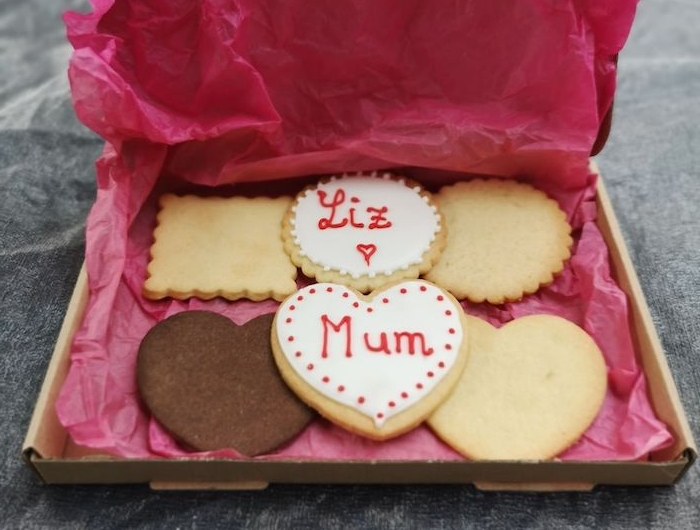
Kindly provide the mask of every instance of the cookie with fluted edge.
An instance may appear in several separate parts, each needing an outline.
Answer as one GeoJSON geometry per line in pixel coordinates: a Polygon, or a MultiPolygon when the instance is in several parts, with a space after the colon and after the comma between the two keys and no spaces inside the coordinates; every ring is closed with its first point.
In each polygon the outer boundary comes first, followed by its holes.
{"type": "Polygon", "coordinates": [[[466,367],[452,393],[428,419],[428,424],[441,439],[468,458],[479,460],[539,460],[553,458],[575,443],[593,422],[602,405],[607,387],[607,371],[603,356],[594,341],[583,329],[560,317],[549,315],[538,315],[518,318],[497,329],[479,318],[467,316],[467,326],[470,336],[470,352],[466,367]]]}
{"type": "Polygon", "coordinates": [[[375,172],[370,174],[361,173],[328,178],[304,189],[297,195],[284,219],[283,228],[284,245],[292,260],[306,275],[319,281],[343,284],[365,293],[391,282],[418,277],[430,269],[440,256],[446,240],[446,232],[442,217],[430,194],[414,181],[385,172],[375,172]]]}
{"type": "Polygon", "coordinates": [[[521,299],[524,295],[534,293],[542,286],[552,282],[555,274],[559,273],[570,256],[572,243],[571,230],[565,213],[554,200],[533,186],[508,179],[475,179],[444,187],[434,196],[447,225],[447,244],[437,263],[425,274],[425,278],[443,287],[460,299],[497,304],[521,299]]]}
{"type": "Polygon", "coordinates": [[[296,290],[297,269],[286,254],[280,236],[281,223],[291,201],[290,197],[271,198],[265,197],[202,197],[191,195],[181,196],[166,194],[159,199],[160,208],[150,250],[151,257],[147,267],[147,276],[142,291],[146,298],[158,300],[167,297],[182,299],[193,297],[207,300],[218,296],[231,300],[246,298],[257,301],[269,298],[281,300],[296,290]]]}
{"type": "Polygon", "coordinates": [[[448,395],[460,377],[468,355],[468,337],[462,308],[449,293],[424,280],[408,280],[384,286],[367,296],[340,284],[320,283],[307,286],[285,300],[277,311],[271,332],[273,354],[282,377],[299,397],[326,418],[346,429],[371,439],[385,440],[409,431],[422,422],[448,395]]]}

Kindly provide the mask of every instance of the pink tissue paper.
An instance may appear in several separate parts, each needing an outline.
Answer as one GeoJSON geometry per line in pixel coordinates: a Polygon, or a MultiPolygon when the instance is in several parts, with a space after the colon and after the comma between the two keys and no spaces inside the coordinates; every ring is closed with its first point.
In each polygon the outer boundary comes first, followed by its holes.
{"type": "MultiPolygon", "coordinates": [[[[595,177],[588,172],[589,156],[604,117],[612,103],[615,86],[615,57],[627,38],[637,0],[519,0],[496,2],[351,1],[347,2],[280,0],[92,0],[92,13],[64,15],[73,52],[69,72],[74,103],[79,119],[107,141],[97,165],[97,199],[88,219],[85,249],[90,294],[84,318],[72,344],[70,369],[55,406],[60,420],[76,443],[124,457],[240,457],[233,449],[194,454],[174,441],[150,416],[139,400],[134,369],[139,342],[153,325],[170,315],[190,308],[218,311],[240,324],[277,308],[276,301],[148,301],[141,296],[159,195],[163,191],[293,193],[313,176],[351,171],[393,168],[435,190],[440,184],[477,175],[519,179],[533,183],[559,202],[574,229],[574,253],[562,274],[550,285],[516,303],[493,306],[463,302],[464,310],[498,325],[529,313],[557,313],[583,327],[601,347],[609,369],[609,388],[601,413],[579,442],[559,457],[570,460],[639,460],[672,441],[669,431],[654,415],[629,331],[627,299],[611,276],[606,245],[596,225],[595,177]]],[[[387,443],[365,440],[319,419],[284,447],[259,459],[302,458],[327,459],[449,460],[462,458],[424,426],[387,443]]]]}

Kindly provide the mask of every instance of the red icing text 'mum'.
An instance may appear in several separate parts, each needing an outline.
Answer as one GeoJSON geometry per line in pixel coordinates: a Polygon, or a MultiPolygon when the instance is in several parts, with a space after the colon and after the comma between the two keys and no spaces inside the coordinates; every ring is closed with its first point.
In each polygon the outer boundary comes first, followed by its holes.
{"type": "Polygon", "coordinates": [[[379,427],[389,418],[416,403],[436,386],[453,365],[458,355],[464,335],[459,311],[451,300],[441,289],[424,281],[417,280],[402,282],[380,292],[370,301],[360,297],[353,290],[337,284],[321,283],[308,286],[287,299],[277,311],[276,332],[280,348],[290,365],[303,380],[322,394],[367,416],[379,427]]]}

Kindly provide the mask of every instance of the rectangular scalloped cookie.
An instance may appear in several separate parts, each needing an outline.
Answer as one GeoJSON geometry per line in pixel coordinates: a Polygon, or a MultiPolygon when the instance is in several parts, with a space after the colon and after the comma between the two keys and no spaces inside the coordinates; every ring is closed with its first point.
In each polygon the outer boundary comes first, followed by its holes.
{"type": "Polygon", "coordinates": [[[210,299],[219,296],[231,300],[246,298],[256,301],[271,298],[282,300],[297,289],[295,281],[297,270],[284,250],[281,235],[282,219],[292,200],[288,197],[275,198],[215,197],[179,196],[167,194],[161,197],[160,205],[143,294],[150,299],[172,298],[185,299],[192,297],[210,299]]]}

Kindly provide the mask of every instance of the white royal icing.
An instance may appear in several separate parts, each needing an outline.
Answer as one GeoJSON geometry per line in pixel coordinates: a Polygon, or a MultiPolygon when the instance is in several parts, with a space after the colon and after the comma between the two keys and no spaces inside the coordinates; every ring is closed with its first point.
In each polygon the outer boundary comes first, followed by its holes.
{"type": "Polygon", "coordinates": [[[430,247],[440,229],[440,217],[436,209],[420,191],[420,187],[408,187],[404,180],[395,180],[387,172],[381,177],[361,174],[332,179],[308,190],[296,199],[291,220],[292,233],[300,255],[306,257],[326,270],[334,270],[355,278],[362,276],[390,275],[397,271],[422,262],[424,254],[430,247]]]}
{"type": "Polygon", "coordinates": [[[389,418],[412,406],[431,391],[450,370],[458,356],[464,335],[460,315],[461,311],[441,289],[420,279],[402,282],[376,294],[370,302],[360,299],[351,289],[337,284],[319,283],[303,288],[283,302],[278,311],[276,321],[276,335],[282,352],[296,373],[321,394],[356,410],[372,419],[378,429],[389,418]]]}

